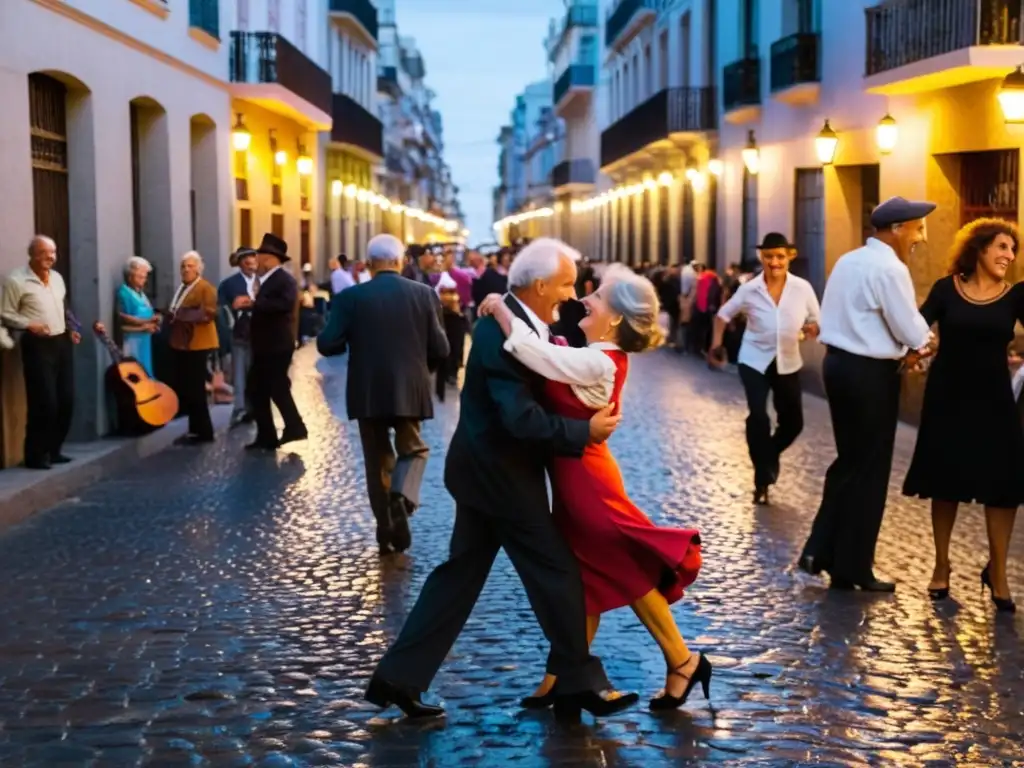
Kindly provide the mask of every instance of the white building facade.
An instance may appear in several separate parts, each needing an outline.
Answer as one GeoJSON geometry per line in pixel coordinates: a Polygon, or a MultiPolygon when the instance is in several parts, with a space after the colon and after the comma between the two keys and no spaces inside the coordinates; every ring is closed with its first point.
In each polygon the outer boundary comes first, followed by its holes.
{"type": "MultiPolygon", "coordinates": [[[[230,10],[226,4],[183,0],[148,2],[6,0],[0,4],[0,90],[6,108],[0,131],[0,225],[10,246],[0,253],[0,273],[26,263],[25,247],[35,232],[51,235],[58,244],[58,267],[68,280],[70,304],[86,327],[97,320],[112,324],[115,296],[127,258],[141,254],[154,265],[153,295],[156,305],[166,305],[176,281],[179,255],[195,247],[207,257],[207,276],[215,282],[224,269],[231,244],[230,97],[228,86],[230,10]]],[[[72,434],[83,438],[107,431],[101,375],[110,361],[88,333],[76,353],[76,420],[72,434]]],[[[24,419],[23,390],[18,349],[0,358],[0,415],[3,439],[2,462],[6,467],[20,461],[24,419]]]]}

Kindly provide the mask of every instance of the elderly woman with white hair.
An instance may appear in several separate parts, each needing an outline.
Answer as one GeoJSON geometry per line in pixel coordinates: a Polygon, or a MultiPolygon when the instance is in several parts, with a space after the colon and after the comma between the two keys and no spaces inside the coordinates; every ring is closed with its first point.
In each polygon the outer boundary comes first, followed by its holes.
{"type": "Polygon", "coordinates": [[[175,375],[173,385],[178,395],[183,415],[188,415],[188,433],[177,442],[184,444],[212,443],[214,435],[206,394],[209,355],[220,348],[215,320],[217,316],[217,289],[202,277],[204,264],[201,255],[195,251],[189,251],[182,256],[180,263],[181,284],[177,288],[169,308],[170,344],[173,354],[175,375]]]}
{"type": "MultiPolygon", "coordinates": [[[[698,681],[708,696],[712,665],[702,654],[690,652],[668,608],[696,578],[701,565],[700,537],[697,530],[657,526],[629,499],[618,464],[606,443],[591,443],[580,458],[556,456],[552,463],[553,514],[557,525],[579,561],[586,599],[588,639],[592,641],[602,613],[629,605],[663,651],[668,669],[663,693],[649,703],[653,712],[681,707],[698,681]]],[[[505,347],[519,362],[547,379],[543,403],[547,410],[570,419],[588,419],[608,405],[619,406],[628,371],[628,355],[653,349],[664,341],[658,320],[660,307],[656,290],[650,281],[617,264],[607,270],[599,290],[581,299],[587,314],[579,323],[589,345],[580,349],[544,341],[497,296],[488,296],[480,310],[495,317],[507,337],[505,347]]],[[[556,679],[549,673],[534,694],[522,702],[525,708],[544,708],[554,702],[556,679]]]]}
{"type": "Polygon", "coordinates": [[[150,376],[154,376],[152,360],[152,336],[160,326],[160,317],[155,311],[144,289],[152,267],[148,261],[138,256],[133,256],[127,260],[124,270],[124,281],[117,291],[116,299],[117,309],[122,335],[122,351],[126,356],[134,358],[150,376]]]}

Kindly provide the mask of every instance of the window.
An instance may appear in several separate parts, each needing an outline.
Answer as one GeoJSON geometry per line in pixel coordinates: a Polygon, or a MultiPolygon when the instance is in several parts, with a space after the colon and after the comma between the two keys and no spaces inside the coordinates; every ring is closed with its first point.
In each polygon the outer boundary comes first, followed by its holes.
{"type": "Polygon", "coordinates": [[[299,180],[300,182],[300,206],[302,211],[311,211],[311,180],[310,176],[302,175],[299,180]]]}
{"type": "Polygon", "coordinates": [[[633,70],[632,93],[630,105],[631,109],[639,104],[642,100],[640,63],[639,54],[634,54],[633,59],[633,70]]]}
{"type": "Polygon", "coordinates": [[[680,63],[680,86],[685,88],[691,85],[690,59],[691,53],[691,17],[689,12],[685,12],[681,18],[680,23],[680,43],[679,47],[680,63]]]}
{"type": "Polygon", "coordinates": [[[741,264],[752,267],[758,263],[756,250],[758,230],[758,195],[757,176],[750,173],[744,168],[743,177],[742,228],[741,264]]]}
{"type": "Polygon", "coordinates": [[[631,95],[629,94],[630,82],[630,66],[628,62],[623,66],[622,73],[622,80],[623,90],[621,95],[620,108],[619,112],[620,116],[625,115],[629,110],[629,106],[631,103],[631,95]]]}
{"type": "Polygon", "coordinates": [[[271,204],[275,206],[282,206],[282,165],[277,162],[276,156],[278,149],[278,143],[275,135],[270,135],[270,155],[272,167],[271,173],[272,191],[272,195],[271,204]]]}
{"type": "Polygon", "coordinates": [[[281,213],[273,213],[271,216],[271,233],[282,239],[285,239],[284,232],[285,227],[284,222],[284,215],[281,213]]]}
{"type": "Polygon", "coordinates": [[[236,194],[236,199],[240,201],[245,201],[249,200],[248,184],[248,152],[236,150],[234,153],[234,170],[236,194]]]}
{"type": "Polygon", "coordinates": [[[783,0],[782,7],[783,36],[787,36],[799,33],[811,33],[819,30],[820,16],[820,0],[783,0]]]}
{"type": "Polygon", "coordinates": [[[659,65],[658,87],[660,91],[668,87],[669,71],[669,59],[668,30],[664,30],[661,34],[659,40],[658,67],[659,65]]]}
{"type": "Polygon", "coordinates": [[[654,76],[651,46],[648,44],[644,50],[644,91],[643,98],[649,98],[654,92],[654,76]]]}
{"type": "Polygon", "coordinates": [[[810,281],[820,297],[824,289],[825,277],[824,177],[822,168],[796,169],[795,200],[795,244],[797,248],[797,255],[791,266],[793,273],[810,281]]]}
{"type": "Polygon", "coordinates": [[[961,226],[981,217],[1001,218],[1016,222],[1018,214],[1019,154],[1018,149],[964,153],[960,155],[960,184],[961,226]]]}
{"type": "Polygon", "coordinates": [[[309,219],[300,219],[300,262],[304,265],[311,262],[310,221],[309,219]]]}
{"type": "Polygon", "coordinates": [[[72,258],[70,238],[68,151],[66,110],[67,90],[63,83],[44,74],[35,73],[28,76],[34,215],[34,231],[50,235],[57,245],[58,257],[55,268],[60,272],[73,296],[71,277],[72,258]]]}
{"type": "Polygon", "coordinates": [[[596,37],[592,34],[585,34],[580,40],[578,52],[578,62],[584,65],[588,65],[597,66],[599,55],[596,41],[596,37]]]}
{"type": "Polygon", "coordinates": [[[241,208],[239,211],[239,247],[251,247],[253,243],[252,234],[252,221],[251,210],[247,208],[241,208]]]}

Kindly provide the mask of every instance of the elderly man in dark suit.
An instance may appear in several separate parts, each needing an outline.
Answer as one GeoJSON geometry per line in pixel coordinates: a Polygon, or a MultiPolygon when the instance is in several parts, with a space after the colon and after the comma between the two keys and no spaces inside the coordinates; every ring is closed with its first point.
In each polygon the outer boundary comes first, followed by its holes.
{"type": "MultiPolygon", "coordinates": [[[[581,457],[589,443],[605,441],[619,422],[608,407],[589,421],[570,419],[546,412],[538,401],[544,389],[544,379],[521,365],[504,348],[505,338],[495,319],[485,316],[476,325],[467,366],[459,420],[446,457],[445,484],[457,503],[449,559],[430,574],[399,636],[381,660],[366,693],[367,700],[379,706],[397,705],[410,717],[438,717],[444,710],[420,700],[460,633],[479,596],[500,549],[506,551],[522,581],[534,613],[551,646],[547,671],[559,679],[552,699],[557,716],[576,720],[583,708],[596,715],[610,715],[637,702],[636,694],[602,695],[611,687],[600,660],[589,654],[583,590],[578,563],[552,521],[546,484],[546,465],[554,455],[581,457]]],[[[558,240],[542,237],[523,250],[510,269],[508,307],[543,339],[548,340],[557,305],[573,297],[576,274],[573,250],[558,240]]]]}
{"type": "Polygon", "coordinates": [[[421,421],[434,417],[430,372],[449,356],[449,345],[441,320],[441,307],[436,293],[427,285],[400,276],[404,248],[399,240],[390,235],[379,235],[370,240],[366,253],[372,280],[350,288],[334,297],[328,324],[316,342],[321,355],[330,356],[350,351],[347,391],[348,418],[358,420],[370,503],[377,522],[377,540],[382,555],[405,551],[412,544],[408,518],[419,505],[420,490],[429,450],[420,433],[421,421]]]}
{"type": "Polygon", "coordinates": [[[228,319],[231,335],[232,386],[234,394],[232,418],[232,426],[253,421],[252,410],[246,390],[246,384],[251,361],[250,334],[251,307],[235,308],[235,300],[241,297],[255,298],[255,285],[258,262],[256,251],[242,246],[231,256],[231,264],[238,267],[238,271],[221,282],[218,288],[218,303],[228,319]]]}
{"type": "Polygon", "coordinates": [[[233,304],[234,309],[251,309],[250,342],[252,357],[246,389],[249,395],[257,430],[256,438],[246,449],[271,451],[287,443],[308,438],[307,429],[292,397],[289,370],[295,347],[298,304],[298,289],[296,280],[283,265],[289,261],[286,242],[268,232],[256,252],[259,265],[254,287],[255,300],[244,295],[236,298],[233,304]],[[284,421],[284,429],[279,439],[273,419],[270,402],[276,405],[284,421]]]}

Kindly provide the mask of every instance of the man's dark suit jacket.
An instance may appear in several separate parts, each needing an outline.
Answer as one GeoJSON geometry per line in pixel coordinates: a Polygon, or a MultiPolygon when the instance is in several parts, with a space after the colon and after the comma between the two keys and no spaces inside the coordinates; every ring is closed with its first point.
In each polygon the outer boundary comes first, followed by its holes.
{"type": "Polygon", "coordinates": [[[232,330],[232,337],[240,341],[248,341],[250,337],[251,323],[251,309],[234,309],[232,305],[235,299],[244,296],[248,296],[247,284],[244,277],[239,271],[221,281],[218,290],[218,302],[224,310],[229,313],[233,321],[232,330]]]}
{"type": "MultiPolygon", "coordinates": [[[[461,398],[460,418],[447,452],[444,483],[456,502],[496,516],[519,516],[549,513],[545,468],[554,455],[580,457],[589,441],[589,421],[565,418],[545,411],[539,403],[546,381],[515,360],[504,348],[505,336],[492,316],[478,321],[474,330],[461,398]]],[[[530,321],[517,300],[510,296],[505,301],[517,316],[532,327],[530,321]]]]}
{"type": "Polygon", "coordinates": [[[508,282],[508,278],[500,273],[492,267],[487,267],[483,273],[473,281],[471,290],[471,294],[473,301],[476,306],[480,306],[484,299],[490,294],[504,294],[507,290],[508,282]]]}
{"type": "Polygon", "coordinates": [[[285,264],[261,282],[254,302],[250,324],[250,344],[254,356],[272,355],[294,352],[296,337],[296,321],[298,306],[298,292],[296,280],[287,269],[285,264]]]}
{"type": "Polygon", "coordinates": [[[327,326],[317,339],[317,347],[323,356],[338,355],[350,350],[347,392],[347,411],[350,419],[381,418],[429,419],[433,417],[433,386],[429,373],[447,358],[450,348],[442,323],[440,302],[434,290],[427,286],[407,279],[394,272],[380,272],[370,281],[349,288],[334,297],[327,326]]]}

